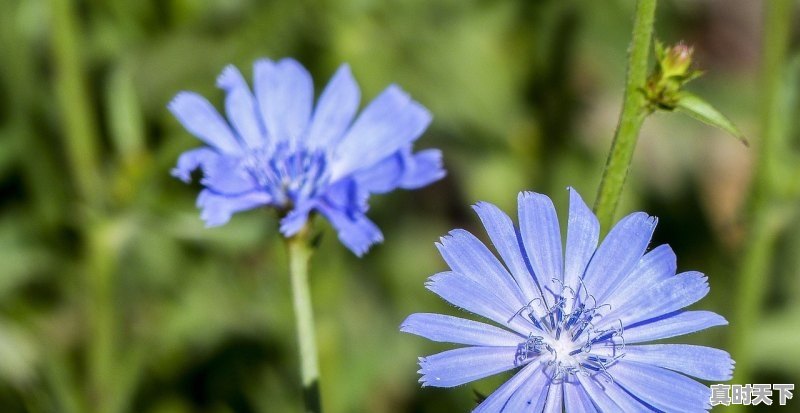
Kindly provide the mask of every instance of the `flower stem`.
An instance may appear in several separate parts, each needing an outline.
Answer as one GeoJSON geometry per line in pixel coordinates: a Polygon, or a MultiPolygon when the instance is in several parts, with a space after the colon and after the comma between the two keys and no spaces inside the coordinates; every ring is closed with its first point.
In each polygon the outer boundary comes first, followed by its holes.
{"type": "Polygon", "coordinates": [[[736,310],[731,321],[731,351],[736,362],[734,382],[742,384],[752,382],[752,332],[756,326],[767,285],[769,285],[770,265],[777,229],[770,218],[772,210],[771,204],[776,195],[774,168],[780,160],[780,149],[775,147],[781,140],[783,131],[781,127],[785,111],[781,110],[782,88],[786,73],[793,4],[792,0],[774,0],[765,3],[765,14],[763,46],[761,113],[761,138],[756,163],[749,208],[748,235],[739,272],[736,310]]]}
{"type": "Polygon", "coordinates": [[[114,270],[116,255],[111,239],[113,230],[107,222],[93,222],[87,234],[88,251],[86,272],[87,304],[86,310],[88,318],[90,331],[88,364],[89,370],[89,404],[96,413],[109,413],[116,396],[113,386],[115,378],[115,366],[117,362],[116,336],[117,330],[116,308],[114,297],[114,270]]]}
{"type": "Polygon", "coordinates": [[[319,372],[314,325],[312,302],[310,292],[308,274],[309,261],[313,252],[310,242],[310,230],[308,225],[297,234],[287,239],[287,244],[294,308],[296,320],[296,329],[300,355],[302,387],[306,413],[318,413],[322,412],[319,387],[319,372]]]}
{"type": "Polygon", "coordinates": [[[615,212],[621,196],[643,120],[651,113],[642,90],[645,86],[648,66],[648,59],[657,0],[637,0],[632,39],[629,51],[627,67],[627,75],[623,105],[618,124],[599,188],[594,210],[604,231],[608,231],[613,222],[615,212]]]}
{"type": "Polygon", "coordinates": [[[114,399],[113,386],[116,351],[115,335],[117,324],[114,301],[114,264],[113,249],[107,238],[108,230],[105,220],[99,218],[103,187],[100,183],[99,141],[96,121],[91,108],[91,102],[86,87],[86,79],[81,50],[80,27],[74,0],[51,0],[52,38],[52,52],[55,69],[55,89],[59,111],[64,130],[62,134],[64,151],[78,201],[78,210],[86,245],[85,268],[86,303],[85,312],[89,326],[86,361],[88,378],[87,395],[87,404],[93,412],[108,413],[108,407],[114,399]]]}
{"type": "Polygon", "coordinates": [[[63,141],[65,153],[79,199],[91,206],[96,206],[98,199],[99,164],[97,124],[90,108],[91,104],[86,88],[86,83],[80,46],[80,34],[74,1],[68,0],[51,0],[52,36],[53,57],[56,66],[55,79],[56,94],[64,127],[63,141]]]}

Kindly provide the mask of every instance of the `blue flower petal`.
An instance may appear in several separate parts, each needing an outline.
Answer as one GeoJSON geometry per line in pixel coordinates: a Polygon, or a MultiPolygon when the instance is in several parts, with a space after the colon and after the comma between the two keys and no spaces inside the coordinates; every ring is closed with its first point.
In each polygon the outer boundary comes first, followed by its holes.
{"type": "Polygon", "coordinates": [[[591,400],[597,407],[600,412],[623,412],[622,408],[606,393],[604,387],[599,384],[596,379],[597,376],[586,376],[582,374],[577,374],[575,375],[581,386],[586,392],[591,400]]]}
{"type": "Polygon", "coordinates": [[[371,167],[357,171],[354,175],[360,186],[371,193],[384,193],[389,192],[399,187],[406,189],[416,189],[427,185],[445,176],[445,172],[442,168],[441,151],[434,149],[421,151],[415,154],[411,153],[411,144],[377,163],[371,167]]]}
{"type": "Polygon", "coordinates": [[[624,336],[626,343],[637,343],[673,337],[691,333],[709,328],[728,324],[727,320],[718,314],[708,311],[679,311],[665,316],[659,317],[626,327],[624,336]]]}
{"type": "Polygon", "coordinates": [[[230,154],[241,154],[241,148],[237,139],[230,129],[228,125],[213,106],[204,97],[192,92],[179,92],[168,105],[169,109],[185,128],[189,132],[208,144],[222,152],[230,154]]]}
{"type": "Polygon", "coordinates": [[[512,369],[516,367],[515,361],[516,347],[489,347],[473,346],[446,351],[426,357],[420,358],[419,362],[420,368],[419,372],[423,376],[419,379],[423,387],[453,387],[512,369]]]}
{"type": "Polygon", "coordinates": [[[544,407],[544,413],[563,413],[563,388],[564,382],[560,382],[556,383],[555,382],[550,385],[549,391],[546,398],[546,403],[544,407]]]}
{"type": "Polygon", "coordinates": [[[223,195],[237,195],[256,190],[257,183],[252,177],[239,167],[239,160],[232,157],[220,156],[205,163],[203,168],[204,174],[201,183],[214,192],[223,195]]]}
{"type": "Polygon", "coordinates": [[[527,303],[515,281],[484,244],[468,231],[457,229],[450,232],[448,236],[442,237],[437,246],[442,256],[453,271],[468,277],[488,290],[493,290],[506,302],[517,310],[527,303]]]}
{"type": "Polygon", "coordinates": [[[360,115],[335,149],[331,180],[335,181],[360,169],[372,166],[417,139],[431,122],[431,115],[424,107],[414,101],[397,86],[392,85],[371,102],[360,115]]]}
{"type": "Polygon", "coordinates": [[[321,94],[310,123],[307,144],[313,148],[326,148],[338,143],[351,124],[359,105],[360,97],[360,91],[348,64],[342,64],[321,94]]]}
{"type": "Polygon", "coordinates": [[[604,323],[599,324],[599,328],[620,322],[625,326],[679,310],[702,299],[709,291],[707,279],[702,273],[691,271],[679,274],[656,285],[646,289],[630,301],[614,309],[603,317],[604,323]]]}
{"type": "Polygon", "coordinates": [[[448,271],[439,273],[429,278],[425,287],[452,304],[478,315],[494,321],[501,325],[506,326],[526,335],[529,330],[529,324],[522,321],[522,317],[512,317],[520,309],[513,307],[517,304],[510,304],[506,298],[501,298],[496,294],[496,290],[477,283],[470,278],[457,273],[448,271]]]}
{"type": "Polygon", "coordinates": [[[521,385],[529,380],[535,375],[541,375],[542,363],[529,363],[512,377],[487,397],[472,413],[491,413],[502,412],[509,399],[517,390],[521,385]]]}
{"type": "Polygon", "coordinates": [[[554,279],[563,283],[563,263],[562,246],[559,225],[554,206],[549,198],[543,195],[531,192],[521,192],[518,197],[520,229],[523,242],[529,261],[543,291],[554,291],[554,295],[561,292],[560,284],[552,282],[554,279]]]}
{"type": "Polygon", "coordinates": [[[198,168],[206,164],[214,161],[221,156],[219,153],[212,149],[207,147],[203,147],[195,149],[182,153],[178,159],[177,166],[171,170],[171,175],[176,177],[187,183],[191,182],[191,173],[198,168]]]}
{"type": "Polygon", "coordinates": [[[407,166],[403,154],[399,152],[397,152],[368,168],[360,170],[355,173],[355,178],[361,188],[371,193],[387,193],[397,188],[401,181],[404,173],[407,166]]]}
{"type": "Polygon", "coordinates": [[[565,255],[564,284],[576,291],[580,288],[579,281],[583,276],[589,262],[596,250],[600,231],[599,221],[574,188],[569,188],[570,199],[569,208],[569,215],[565,255]]]}
{"type": "Polygon", "coordinates": [[[642,291],[642,286],[652,286],[664,281],[674,276],[677,268],[676,257],[671,248],[667,245],[661,245],[645,254],[626,278],[621,282],[616,290],[611,292],[608,297],[604,302],[609,304],[613,309],[631,300],[642,291]]]}
{"type": "Polygon", "coordinates": [[[311,113],[313,98],[313,83],[310,75],[304,67],[293,59],[282,59],[276,63],[266,59],[261,59],[254,64],[254,88],[261,115],[271,140],[275,142],[288,141],[296,144],[301,140],[308,126],[311,113]]]}
{"type": "Polygon", "coordinates": [[[510,413],[527,411],[539,413],[543,410],[548,393],[547,388],[550,382],[550,378],[545,374],[540,373],[533,375],[518,387],[516,391],[511,396],[502,411],[510,413]]]}
{"type": "Polygon", "coordinates": [[[255,192],[232,196],[228,196],[217,194],[205,188],[199,195],[197,201],[197,206],[202,209],[201,217],[209,228],[227,223],[234,213],[269,204],[271,199],[267,194],[260,192],[255,192]]]}
{"type": "Polygon", "coordinates": [[[649,243],[658,219],[641,212],[628,215],[615,225],[602,242],[588,266],[584,278],[584,282],[588,291],[594,295],[602,303],[607,296],[607,292],[613,291],[626,277],[642,257],[649,243]]]}
{"type": "Polygon", "coordinates": [[[280,231],[284,236],[289,237],[294,235],[300,231],[305,225],[312,210],[316,207],[316,203],[312,202],[306,202],[300,205],[297,205],[284,217],[280,220],[280,231]]]}
{"type": "Polygon", "coordinates": [[[572,382],[566,382],[563,384],[564,388],[564,400],[565,410],[568,412],[595,413],[599,412],[592,402],[589,396],[580,384],[572,382]]]}
{"type": "Polygon", "coordinates": [[[653,408],[630,394],[623,388],[613,381],[613,369],[612,367],[610,376],[600,375],[594,376],[594,382],[600,386],[606,395],[618,405],[621,412],[652,412],[657,413],[653,408]]]}
{"type": "Polygon", "coordinates": [[[265,130],[261,122],[254,98],[245,80],[240,72],[236,67],[229,65],[222,72],[217,80],[217,85],[227,93],[225,104],[227,117],[244,143],[250,148],[258,148],[266,144],[265,130]]]}
{"type": "Polygon", "coordinates": [[[709,387],[680,374],[658,367],[621,360],[612,368],[614,381],[626,390],[644,402],[662,411],[679,413],[702,412],[710,409],[709,400],[711,393],[709,387]]]}
{"type": "Polygon", "coordinates": [[[401,324],[400,331],[421,336],[433,341],[459,344],[483,346],[516,346],[525,339],[518,335],[496,327],[483,323],[451,316],[427,313],[417,313],[410,316],[401,324]]]}
{"type": "Polygon", "coordinates": [[[527,302],[536,298],[541,298],[541,293],[526,263],[521,246],[519,235],[515,228],[512,220],[496,206],[487,202],[480,202],[472,207],[479,216],[495,248],[502,258],[516,281],[524,296],[524,300],[527,302]]]}
{"type": "Polygon", "coordinates": [[[338,233],[339,240],[349,249],[358,256],[362,256],[369,248],[372,244],[382,242],[383,236],[379,228],[362,213],[356,212],[349,214],[328,204],[320,204],[319,210],[331,223],[338,233]]]}
{"type": "Polygon", "coordinates": [[[625,360],[629,362],[645,363],[675,371],[706,380],[721,381],[731,380],[734,363],[729,354],[722,350],[702,346],[679,344],[655,344],[653,345],[645,345],[627,346],[625,350],[625,360]]]}
{"type": "Polygon", "coordinates": [[[433,149],[422,150],[412,155],[409,147],[406,168],[404,172],[400,186],[405,189],[415,189],[423,187],[444,177],[446,173],[443,167],[441,150],[433,149]]]}

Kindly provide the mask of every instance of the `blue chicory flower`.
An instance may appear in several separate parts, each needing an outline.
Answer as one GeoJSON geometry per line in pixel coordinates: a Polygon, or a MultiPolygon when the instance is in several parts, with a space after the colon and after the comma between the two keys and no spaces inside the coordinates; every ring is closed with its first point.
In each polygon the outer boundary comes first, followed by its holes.
{"type": "Polygon", "coordinates": [[[505,371],[520,369],[476,408],[474,412],[638,412],[642,411],[701,412],[709,409],[710,388],[686,376],[715,381],[731,379],[733,362],[727,352],[709,347],[678,344],[639,344],[648,341],[682,335],[728,323],[724,318],[712,312],[682,310],[705,296],[709,290],[705,275],[693,271],[676,274],[676,256],[666,244],[645,252],[658,220],[639,211],[621,219],[598,247],[599,225],[596,217],[572,188],[565,251],[562,256],[562,242],[556,212],[548,196],[523,191],[519,196],[519,230],[508,216],[492,204],[482,202],[474,206],[505,266],[474,236],[465,230],[453,230],[437,246],[451,270],[431,276],[425,287],[452,304],[492,321],[502,327],[446,315],[419,313],[407,317],[400,330],[436,341],[468,345],[419,359],[422,386],[453,387],[505,371]]]}
{"type": "Polygon", "coordinates": [[[201,182],[204,187],[197,200],[202,218],[209,227],[225,224],[234,213],[262,206],[274,207],[285,213],[280,229],[284,236],[291,236],[303,228],[311,212],[318,212],[325,216],[336,229],[343,244],[360,256],[373,244],[382,241],[382,234],[376,225],[365,216],[369,194],[389,192],[397,188],[412,189],[424,186],[443,177],[440,151],[435,149],[412,152],[413,142],[425,131],[431,120],[430,113],[395,85],[389,86],[356,117],[360,99],[360,91],[347,64],[341,66],[321,94],[313,109],[313,80],[304,67],[292,58],[275,62],[264,59],[254,62],[254,94],[240,72],[233,66],[225,67],[216,84],[226,92],[225,106],[227,122],[205,98],[193,92],[179,92],[169,104],[169,109],[188,131],[208,145],[182,153],[172,174],[186,182],[191,182],[191,172],[200,167],[204,175],[201,182]]]}

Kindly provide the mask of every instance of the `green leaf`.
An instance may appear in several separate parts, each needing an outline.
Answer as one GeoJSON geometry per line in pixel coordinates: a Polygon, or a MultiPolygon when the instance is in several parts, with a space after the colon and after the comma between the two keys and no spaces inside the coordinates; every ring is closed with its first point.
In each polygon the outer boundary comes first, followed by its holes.
{"type": "Polygon", "coordinates": [[[693,94],[684,91],[680,93],[676,108],[692,117],[712,126],[714,126],[726,131],[741,141],[745,146],[749,146],[748,141],[733,123],[710,104],[701,98],[693,94]]]}

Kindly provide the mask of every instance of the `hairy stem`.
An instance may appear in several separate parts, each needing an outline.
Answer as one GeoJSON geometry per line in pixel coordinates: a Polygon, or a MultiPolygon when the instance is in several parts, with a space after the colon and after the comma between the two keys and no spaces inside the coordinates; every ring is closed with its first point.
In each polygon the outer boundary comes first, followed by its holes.
{"type": "Polygon", "coordinates": [[[318,413],[322,411],[321,406],[319,384],[319,372],[312,304],[309,283],[308,270],[310,258],[313,252],[309,239],[310,231],[307,226],[297,234],[287,239],[287,244],[293,300],[296,322],[297,339],[299,347],[301,370],[301,376],[306,413],[318,413]]]}
{"type": "Polygon", "coordinates": [[[632,39],[628,54],[627,75],[623,105],[618,124],[599,188],[594,210],[605,233],[613,223],[614,215],[622,193],[642,123],[650,111],[642,91],[646,82],[649,53],[657,0],[637,0],[632,39]]]}

